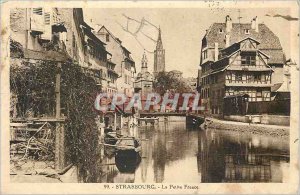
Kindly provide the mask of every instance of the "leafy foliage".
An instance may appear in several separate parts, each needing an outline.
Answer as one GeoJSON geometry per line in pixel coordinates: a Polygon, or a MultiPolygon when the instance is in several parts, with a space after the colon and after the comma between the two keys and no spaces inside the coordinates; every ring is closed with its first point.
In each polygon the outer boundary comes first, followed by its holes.
{"type": "Polygon", "coordinates": [[[166,72],[159,72],[155,79],[154,86],[154,90],[161,95],[162,95],[168,92],[180,93],[184,93],[191,92],[191,90],[185,83],[185,82],[175,76],[173,75],[175,74],[169,74],[166,72]]]}
{"type": "Polygon", "coordinates": [[[18,117],[26,117],[29,110],[32,112],[33,117],[42,117],[40,116],[54,117],[55,113],[55,81],[56,75],[60,70],[61,74],[61,101],[62,113],[66,118],[65,126],[66,138],[66,159],[70,162],[77,164],[82,181],[87,182],[93,182],[95,175],[99,174],[96,168],[96,163],[98,155],[98,143],[99,137],[95,119],[97,114],[93,109],[94,99],[99,89],[94,79],[84,74],[79,65],[69,62],[62,64],[62,68],[58,69],[56,63],[48,61],[35,61],[35,63],[31,63],[21,60],[21,65],[11,65],[10,85],[12,93],[16,95],[18,99],[17,109],[18,111],[18,117]]]}

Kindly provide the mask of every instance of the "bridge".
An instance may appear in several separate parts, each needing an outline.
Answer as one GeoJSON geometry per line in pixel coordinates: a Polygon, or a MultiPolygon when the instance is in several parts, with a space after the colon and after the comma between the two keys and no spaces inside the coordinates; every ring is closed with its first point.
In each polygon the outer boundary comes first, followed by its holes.
{"type": "Polygon", "coordinates": [[[142,112],[138,114],[140,114],[140,118],[141,120],[149,118],[149,120],[153,119],[157,119],[159,123],[160,122],[186,122],[186,125],[190,127],[199,127],[203,122],[204,124],[205,117],[194,113],[186,113],[168,112],[142,112]]]}

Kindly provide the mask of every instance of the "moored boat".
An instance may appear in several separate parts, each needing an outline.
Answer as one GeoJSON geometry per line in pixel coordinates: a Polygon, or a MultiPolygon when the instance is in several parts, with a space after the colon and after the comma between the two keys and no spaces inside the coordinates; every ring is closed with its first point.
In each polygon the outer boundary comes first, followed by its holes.
{"type": "Polygon", "coordinates": [[[138,155],[140,155],[141,147],[141,145],[139,141],[134,137],[131,137],[127,136],[119,139],[118,140],[116,143],[116,157],[123,157],[128,158],[135,157],[138,155]]]}
{"type": "Polygon", "coordinates": [[[122,135],[117,133],[118,132],[109,132],[105,134],[104,138],[104,142],[107,144],[115,145],[118,140],[118,139],[122,138],[122,135]]]}

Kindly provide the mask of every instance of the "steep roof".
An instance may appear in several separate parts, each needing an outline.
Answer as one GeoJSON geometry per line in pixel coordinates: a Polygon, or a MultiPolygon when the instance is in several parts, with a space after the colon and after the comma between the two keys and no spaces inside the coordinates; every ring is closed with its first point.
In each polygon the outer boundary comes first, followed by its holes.
{"type": "Polygon", "coordinates": [[[101,32],[102,28],[103,29],[108,33],[110,34],[113,39],[121,45],[122,42],[118,37],[114,36],[114,34],[109,31],[103,24],[98,31],[97,33],[101,32]]]}
{"type": "Polygon", "coordinates": [[[123,45],[121,40],[112,33],[103,25],[102,25],[98,31],[98,33],[103,29],[108,33],[109,33],[114,40],[121,46],[121,48],[127,52],[129,52],[130,55],[132,53],[123,45]]]}
{"type": "MultiPolygon", "coordinates": [[[[122,50],[129,53],[130,54],[132,53],[123,45],[121,40],[112,33],[111,33],[103,24],[99,29],[97,33],[101,32],[101,30],[104,30],[111,35],[111,36],[120,46],[122,50]]],[[[134,61],[130,55],[129,54],[129,58],[128,59],[133,62],[134,62],[134,61]]]]}
{"type": "Polygon", "coordinates": [[[127,48],[122,45],[121,46],[124,51],[129,53],[130,55],[131,53],[127,48]]]}
{"type": "MultiPolygon", "coordinates": [[[[284,55],[280,41],[278,37],[264,24],[258,24],[258,32],[251,28],[251,23],[233,23],[231,31],[229,32],[230,38],[230,45],[238,42],[248,37],[252,38],[259,42],[258,48],[265,53],[270,56],[269,63],[284,63],[284,55]],[[244,33],[245,29],[249,30],[249,34],[244,33]]],[[[226,24],[224,23],[215,23],[211,25],[203,39],[206,39],[208,47],[214,47],[215,41],[221,49],[225,48],[225,44],[226,24]],[[220,29],[222,29],[223,33],[220,33],[220,29]]]]}
{"type": "Polygon", "coordinates": [[[90,29],[83,28],[84,33],[90,38],[103,47],[105,47],[103,46],[107,44],[103,42],[99,39],[99,38],[90,31],[90,29]]]}

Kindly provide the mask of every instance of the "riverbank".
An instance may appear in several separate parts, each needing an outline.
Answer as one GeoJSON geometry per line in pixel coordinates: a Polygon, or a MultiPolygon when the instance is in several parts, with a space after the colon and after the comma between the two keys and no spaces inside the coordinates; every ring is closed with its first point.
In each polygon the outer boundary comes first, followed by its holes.
{"type": "Polygon", "coordinates": [[[10,181],[13,183],[62,183],[60,182],[68,183],[77,182],[77,168],[71,165],[67,166],[64,170],[57,172],[54,168],[54,161],[40,161],[31,159],[17,160],[18,159],[12,157],[11,161],[10,162],[10,181]]]}
{"type": "Polygon", "coordinates": [[[267,135],[277,137],[288,137],[289,135],[290,127],[286,126],[272,125],[260,124],[246,123],[233,121],[229,121],[221,120],[213,118],[206,118],[205,123],[206,128],[230,131],[236,131],[248,133],[252,134],[267,135]]]}

